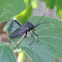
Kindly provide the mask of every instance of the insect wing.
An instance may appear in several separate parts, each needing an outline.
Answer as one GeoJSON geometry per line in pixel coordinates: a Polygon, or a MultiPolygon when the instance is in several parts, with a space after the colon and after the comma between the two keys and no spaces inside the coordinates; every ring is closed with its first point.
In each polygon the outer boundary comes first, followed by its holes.
{"type": "Polygon", "coordinates": [[[25,34],[28,29],[29,31],[29,28],[24,26],[22,26],[20,27],[13,32],[10,36],[10,38],[17,38],[22,36],[23,34],[24,36],[24,32],[25,34]]]}

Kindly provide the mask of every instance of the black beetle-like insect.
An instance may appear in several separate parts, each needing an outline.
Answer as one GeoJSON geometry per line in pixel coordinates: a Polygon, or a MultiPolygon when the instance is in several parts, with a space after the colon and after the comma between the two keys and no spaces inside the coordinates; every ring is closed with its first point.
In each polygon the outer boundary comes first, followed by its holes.
{"type": "MultiPolygon", "coordinates": [[[[32,23],[28,21],[23,25],[20,24],[17,20],[13,20],[10,24],[10,32],[13,26],[13,25],[15,21],[20,27],[16,29],[13,33],[10,34],[10,38],[17,38],[22,36],[26,33],[26,35],[23,37],[25,38],[27,34],[28,31],[29,32],[30,32],[31,36],[32,36],[34,40],[33,41],[30,45],[34,42],[35,39],[32,33],[30,31],[31,31],[32,31],[37,37],[38,40],[38,36],[34,31],[31,30],[36,30],[35,29],[35,27],[39,26],[41,24],[46,23],[50,24],[51,23],[47,22],[40,23],[40,21],[39,22],[37,25],[33,25],[32,23]]],[[[40,20],[42,19],[44,17],[42,16],[40,20]]]]}
{"type": "MultiPolygon", "coordinates": [[[[10,25],[11,27],[10,32],[13,26],[14,21],[17,21],[17,24],[21,26],[20,27],[16,29],[13,33],[10,34],[10,38],[17,38],[23,36],[26,32],[26,35],[23,37],[25,38],[27,34],[27,31],[28,33],[29,31],[34,40],[32,41],[36,40],[35,39],[32,33],[31,34],[30,30],[36,30],[34,28],[38,26],[39,24],[40,26],[40,23],[36,25],[34,25],[28,21],[23,25],[20,24],[20,22],[19,24],[17,20],[15,20],[13,21],[12,22],[10,25]]],[[[38,37],[38,35],[34,33],[36,32],[32,31],[37,37],[38,37]]],[[[33,42],[30,44],[31,45],[33,42]]]]}

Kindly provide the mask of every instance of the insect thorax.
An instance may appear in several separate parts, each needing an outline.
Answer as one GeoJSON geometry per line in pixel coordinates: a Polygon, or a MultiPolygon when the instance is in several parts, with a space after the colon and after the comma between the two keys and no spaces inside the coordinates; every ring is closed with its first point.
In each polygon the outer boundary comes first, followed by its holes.
{"type": "Polygon", "coordinates": [[[34,27],[34,25],[28,21],[25,23],[28,25],[29,29],[33,29],[34,27]]]}

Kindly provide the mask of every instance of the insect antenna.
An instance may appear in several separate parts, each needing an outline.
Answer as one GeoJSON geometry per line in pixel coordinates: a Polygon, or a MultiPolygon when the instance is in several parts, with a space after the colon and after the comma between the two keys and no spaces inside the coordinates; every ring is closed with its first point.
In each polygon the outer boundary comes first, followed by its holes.
{"type": "Polygon", "coordinates": [[[48,10],[48,7],[45,12],[41,18],[40,19],[38,23],[39,25],[40,21],[41,21],[48,10]]]}
{"type": "Polygon", "coordinates": [[[35,27],[39,26],[41,24],[47,23],[51,25],[54,25],[52,23],[46,22],[40,23],[40,21],[41,21],[48,10],[48,7],[45,12],[41,18],[40,19],[37,25],[35,25],[35,27]]]}

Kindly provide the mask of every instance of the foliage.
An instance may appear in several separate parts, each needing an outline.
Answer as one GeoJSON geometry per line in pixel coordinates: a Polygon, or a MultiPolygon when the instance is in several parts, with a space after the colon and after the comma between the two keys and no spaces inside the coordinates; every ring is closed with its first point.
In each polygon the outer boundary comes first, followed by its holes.
{"type": "MultiPolygon", "coordinates": [[[[14,23],[14,27],[12,29],[11,33],[8,32],[8,30],[5,31],[8,33],[8,37],[10,41],[11,39],[11,44],[9,45],[5,44],[0,42],[0,62],[16,62],[16,60],[14,56],[13,51],[16,49],[20,49],[20,48],[24,51],[25,51],[28,56],[30,57],[32,62],[55,62],[55,56],[60,57],[58,58],[62,58],[62,52],[61,54],[62,50],[62,21],[60,21],[46,17],[43,17],[42,21],[41,19],[41,23],[44,22],[49,22],[47,23],[42,24],[35,28],[35,32],[38,36],[39,38],[37,43],[37,37],[33,34],[35,38],[35,40],[31,46],[28,45],[33,41],[33,39],[30,35],[26,37],[26,38],[22,40],[21,44],[17,45],[19,44],[17,43],[21,41],[21,37],[16,39],[12,39],[9,37],[12,32],[19,27],[16,23],[14,23]]],[[[1,19],[0,23],[1,21],[2,22],[11,18],[15,16],[18,21],[22,24],[25,24],[28,19],[32,24],[36,25],[39,21],[41,17],[42,16],[34,16],[30,18],[30,20],[29,18],[31,15],[33,7],[31,6],[32,4],[29,5],[28,0],[25,1],[26,3],[23,2],[23,0],[18,1],[16,0],[15,1],[13,0],[13,1],[9,2],[11,1],[9,0],[8,1],[6,0],[6,2],[5,1],[1,1],[2,4],[5,4],[1,6],[0,5],[1,9],[0,13],[2,17],[0,17],[0,21],[1,19]],[[2,11],[3,9],[7,11],[6,12],[2,11]],[[6,7],[3,6],[6,5],[6,7]],[[13,2],[14,1],[14,4],[13,3],[13,2]],[[26,5],[26,9],[25,7],[26,5]],[[2,15],[3,13],[3,17],[2,15]],[[21,16],[21,20],[20,18],[21,16]],[[10,6],[9,4],[10,3],[10,6]],[[15,11],[16,10],[18,11],[15,11]],[[10,12],[7,12],[8,11],[10,12]],[[6,18],[7,17],[9,18],[6,18]]],[[[9,29],[8,27],[11,22],[12,20],[13,22],[13,18],[7,25],[7,30],[8,28],[9,29]]],[[[53,6],[49,6],[52,8],[53,8],[53,6]]],[[[52,2],[51,3],[52,5],[52,2]]]]}
{"type": "Polygon", "coordinates": [[[56,12],[61,20],[62,18],[62,0],[44,0],[46,4],[49,8],[54,9],[56,6],[56,12]]]}
{"type": "Polygon", "coordinates": [[[14,56],[13,52],[9,46],[8,45],[4,45],[6,44],[0,42],[0,62],[16,62],[16,60],[14,56]],[[9,55],[9,53],[10,53],[10,54],[9,55]]]}
{"type": "Polygon", "coordinates": [[[25,24],[27,20],[28,20],[31,15],[32,11],[32,7],[30,3],[25,10],[21,13],[15,16],[18,21],[22,24],[25,24]]]}
{"type": "Polygon", "coordinates": [[[9,0],[0,0],[0,23],[4,21],[9,19],[18,14],[24,10],[26,5],[23,0],[11,0],[13,1],[9,0]],[[20,10],[20,8],[21,8],[21,9],[20,10]]]}

